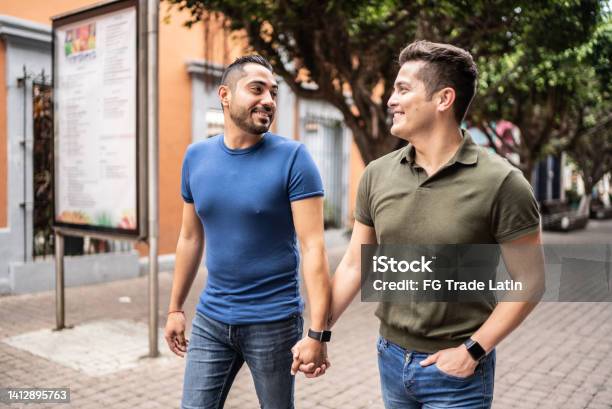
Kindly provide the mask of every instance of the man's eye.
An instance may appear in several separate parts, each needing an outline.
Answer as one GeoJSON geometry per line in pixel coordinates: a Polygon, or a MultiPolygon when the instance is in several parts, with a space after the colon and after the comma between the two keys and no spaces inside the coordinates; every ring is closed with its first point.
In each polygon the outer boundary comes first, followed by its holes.
{"type": "Polygon", "coordinates": [[[255,87],[254,86],[253,91],[258,94],[262,92],[262,88],[260,87],[255,87]]]}

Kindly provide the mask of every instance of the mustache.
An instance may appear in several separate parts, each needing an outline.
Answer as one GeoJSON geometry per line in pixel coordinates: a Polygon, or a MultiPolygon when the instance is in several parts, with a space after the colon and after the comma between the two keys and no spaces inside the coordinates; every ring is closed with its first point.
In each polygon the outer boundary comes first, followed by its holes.
{"type": "Polygon", "coordinates": [[[262,106],[264,107],[256,107],[250,112],[255,113],[260,112],[268,114],[272,114],[274,112],[272,108],[270,107],[262,106]]]}

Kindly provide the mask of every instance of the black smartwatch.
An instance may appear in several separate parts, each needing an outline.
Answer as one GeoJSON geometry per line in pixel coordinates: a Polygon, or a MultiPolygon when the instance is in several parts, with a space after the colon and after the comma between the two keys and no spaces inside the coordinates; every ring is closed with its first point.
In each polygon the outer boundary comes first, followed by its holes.
{"type": "Polygon", "coordinates": [[[478,362],[483,358],[486,356],[486,352],[479,343],[470,338],[464,342],[465,347],[466,345],[467,350],[472,357],[476,362],[478,362]]]}
{"type": "Polygon", "coordinates": [[[308,333],[308,337],[309,337],[316,340],[320,342],[329,342],[331,338],[331,331],[323,330],[325,331],[319,332],[315,331],[309,328],[308,333]]]}

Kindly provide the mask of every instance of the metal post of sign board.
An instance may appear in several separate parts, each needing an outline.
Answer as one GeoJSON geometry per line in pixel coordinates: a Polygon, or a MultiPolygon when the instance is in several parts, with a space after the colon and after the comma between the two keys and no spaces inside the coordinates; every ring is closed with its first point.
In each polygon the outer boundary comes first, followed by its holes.
{"type": "Polygon", "coordinates": [[[148,144],[149,208],[149,304],[149,357],[159,356],[158,345],[158,234],[158,124],[158,18],[159,0],[148,0],[147,10],[148,22],[147,20],[148,38],[147,44],[148,56],[147,84],[148,88],[148,114],[147,118],[148,144]]]}
{"type": "Polygon", "coordinates": [[[56,230],[54,235],[55,257],[56,283],[56,330],[61,330],[65,328],[65,303],[64,290],[64,236],[56,230]]]}

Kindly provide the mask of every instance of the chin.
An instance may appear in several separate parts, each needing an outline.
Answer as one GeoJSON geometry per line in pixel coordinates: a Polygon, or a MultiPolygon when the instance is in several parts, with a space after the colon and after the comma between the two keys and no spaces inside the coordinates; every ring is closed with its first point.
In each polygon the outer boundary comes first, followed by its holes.
{"type": "Polygon", "coordinates": [[[401,132],[391,132],[392,135],[397,138],[405,141],[409,143],[412,143],[412,134],[411,134],[407,132],[403,132],[399,131],[401,132]]]}
{"type": "Polygon", "coordinates": [[[254,134],[262,134],[268,132],[269,129],[269,125],[254,125],[256,126],[252,127],[252,130],[254,134]]]}
{"type": "Polygon", "coordinates": [[[407,134],[406,129],[405,129],[398,125],[392,125],[390,129],[390,133],[394,136],[400,138],[405,139],[405,135],[407,134]]]}

